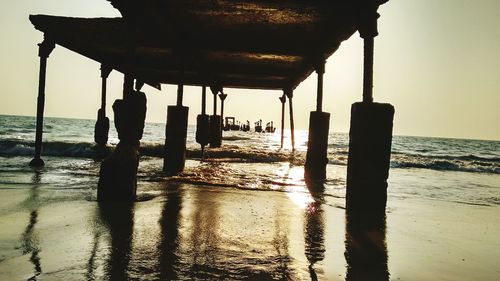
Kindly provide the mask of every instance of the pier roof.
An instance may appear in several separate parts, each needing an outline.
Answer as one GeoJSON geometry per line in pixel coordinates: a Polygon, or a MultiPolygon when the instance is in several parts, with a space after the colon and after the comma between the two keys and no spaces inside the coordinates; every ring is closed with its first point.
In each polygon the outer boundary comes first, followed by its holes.
{"type": "Polygon", "coordinates": [[[192,85],[219,85],[225,87],[265,89],[293,89],[314,71],[316,65],[335,52],[342,42],[356,32],[364,10],[375,9],[387,0],[360,0],[356,1],[332,0],[197,0],[107,0],[122,13],[122,18],[75,18],[41,15],[31,15],[30,19],[34,26],[57,44],[122,72],[131,70],[135,77],[150,84],[162,83],[192,85]]]}

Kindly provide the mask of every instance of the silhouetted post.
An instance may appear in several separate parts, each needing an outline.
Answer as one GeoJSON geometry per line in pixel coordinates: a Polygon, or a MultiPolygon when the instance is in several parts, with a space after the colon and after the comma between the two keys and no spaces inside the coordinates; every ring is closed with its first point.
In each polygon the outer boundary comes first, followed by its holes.
{"type": "Polygon", "coordinates": [[[305,177],[314,180],[324,180],[326,177],[326,166],[328,162],[327,154],[330,113],[322,112],[323,90],[323,75],[325,71],[325,61],[323,60],[316,65],[316,71],[318,75],[317,92],[317,102],[316,111],[310,112],[310,116],[308,140],[308,148],[306,156],[305,171],[305,177]]]}
{"type": "Polygon", "coordinates": [[[373,61],[374,37],[378,35],[377,28],[377,20],[379,16],[376,12],[376,6],[371,9],[362,11],[358,28],[361,36],[364,40],[364,68],[363,91],[363,102],[354,103],[351,108],[351,124],[349,136],[349,147],[346,203],[347,211],[351,213],[359,212],[368,213],[384,213],[387,199],[387,180],[389,173],[394,108],[391,104],[374,103],[372,91],[373,85],[373,61]]]}
{"type": "Polygon", "coordinates": [[[51,41],[46,38],[45,37],[42,43],[38,44],[39,48],[40,65],[39,72],[39,81],[37,103],[36,133],[35,140],[35,154],[29,165],[33,167],[40,167],[44,165],[44,162],[41,158],[42,141],[43,129],[44,107],[45,101],[45,93],[46,71],[47,59],[52,51],[55,47],[55,43],[51,41]]]}
{"type": "Polygon", "coordinates": [[[284,122],[285,108],[286,96],[284,93],[283,96],[279,97],[281,104],[281,146],[279,147],[283,148],[284,140],[284,122]]]}
{"type": "Polygon", "coordinates": [[[142,92],[134,91],[133,87],[134,77],[130,74],[125,74],[123,88],[123,99],[115,100],[113,106],[115,127],[118,133],[118,137],[120,141],[111,155],[103,160],[101,165],[97,196],[99,201],[114,201],[119,200],[132,201],[136,199],[137,177],[137,173],[139,161],[139,156],[138,152],[144,129],[146,109],[146,95],[142,92]]]}
{"type": "Polygon", "coordinates": [[[217,95],[219,91],[220,90],[216,87],[210,87],[211,91],[213,95],[213,115],[217,115],[217,95]]]}
{"type": "Polygon", "coordinates": [[[217,115],[217,94],[221,91],[221,87],[213,86],[211,88],[210,86],[213,96],[213,115],[210,116],[210,135],[209,139],[210,147],[215,148],[220,147],[222,142],[221,137],[221,129],[222,121],[221,116],[217,115]]]}
{"type": "Polygon", "coordinates": [[[209,142],[209,135],[210,131],[209,124],[209,117],[206,113],[206,86],[202,86],[202,104],[201,108],[202,112],[197,117],[196,138],[196,142],[200,144],[201,146],[201,158],[203,158],[204,152],[204,148],[209,142]]]}
{"type": "Polygon", "coordinates": [[[221,137],[221,143],[222,141],[223,124],[222,120],[223,121],[224,119],[224,108],[225,100],[227,96],[227,94],[225,94],[221,91],[220,95],[219,93],[219,97],[221,100],[221,131],[220,129],[221,137]]]}
{"type": "Polygon", "coordinates": [[[345,248],[344,256],[347,264],[346,280],[365,280],[388,281],[390,276],[387,262],[388,262],[386,238],[386,229],[385,214],[381,214],[375,215],[370,213],[361,215],[351,213],[346,215],[345,248]]]}
{"type": "Polygon", "coordinates": [[[166,137],[166,141],[165,146],[166,150],[166,154],[164,158],[164,170],[167,174],[172,175],[178,174],[178,173],[183,171],[185,165],[186,153],[186,144],[188,120],[188,114],[189,108],[182,105],[183,95],[183,84],[179,84],[177,92],[177,102],[176,106],[168,106],[167,114],[166,137]]]}
{"type": "Polygon", "coordinates": [[[291,138],[292,146],[292,150],[295,150],[295,140],[294,127],[293,108],[293,90],[289,89],[286,89],[284,93],[288,97],[289,101],[289,108],[290,120],[291,138]]]}
{"type": "Polygon", "coordinates": [[[106,115],[106,93],[107,79],[109,75],[112,70],[113,69],[104,65],[101,65],[101,78],[102,82],[101,93],[101,106],[98,112],[97,120],[95,126],[94,135],[94,139],[97,144],[101,147],[106,146],[108,140],[109,126],[109,119],[106,115]]]}

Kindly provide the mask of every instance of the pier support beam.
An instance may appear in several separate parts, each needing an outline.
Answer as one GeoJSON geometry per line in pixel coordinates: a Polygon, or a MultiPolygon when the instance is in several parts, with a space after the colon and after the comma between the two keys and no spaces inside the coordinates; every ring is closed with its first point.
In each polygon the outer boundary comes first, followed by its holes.
{"type": "Polygon", "coordinates": [[[133,78],[130,74],[126,74],[124,80],[123,99],[116,100],[113,105],[115,127],[118,133],[118,137],[120,141],[111,155],[103,160],[101,164],[100,175],[97,195],[98,201],[117,201],[121,200],[130,201],[135,200],[136,196],[137,180],[137,172],[139,160],[138,152],[144,129],[146,109],[146,98],[145,93],[133,90],[133,78]]]}
{"type": "Polygon", "coordinates": [[[349,136],[349,151],[348,160],[346,206],[349,211],[358,212],[364,211],[371,212],[384,212],[385,210],[387,195],[387,179],[389,174],[389,170],[394,110],[393,106],[389,104],[360,102],[352,105],[351,112],[351,122],[349,136]]]}
{"type": "Polygon", "coordinates": [[[349,213],[358,213],[381,214],[385,213],[387,197],[387,180],[389,173],[394,108],[391,104],[374,103],[372,90],[373,86],[373,60],[374,38],[377,34],[377,21],[378,15],[375,9],[365,12],[359,25],[360,36],[364,39],[364,68],[363,91],[363,102],[353,104],[351,108],[351,121],[349,137],[349,149],[347,179],[346,208],[349,213]]]}
{"type": "Polygon", "coordinates": [[[224,122],[224,109],[225,99],[227,98],[227,94],[225,94],[221,91],[220,95],[219,93],[219,97],[221,100],[221,131],[220,129],[221,137],[221,141],[222,143],[222,138],[224,122]]]}
{"type": "Polygon", "coordinates": [[[283,148],[284,140],[284,122],[285,108],[286,96],[284,93],[283,96],[279,97],[281,104],[281,146],[279,147],[283,148]]]}
{"type": "Polygon", "coordinates": [[[44,166],[44,162],[41,158],[42,142],[44,114],[45,97],[45,93],[46,71],[47,59],[52,51],[55,47],[55,43],[45,38],[42,43],[38,44],[39,48],[40,65],[39,72],[39,83],[38,87],[37,108],[36,126],[35,145],[35,154],[29,165],[33,167],[39,167],[44,166]]]}
{"type": "Polygon", "coordinates": [[[317,104],[316,111],[312,111],[310,114],[308,141],[308,147],[306,156],[305,171],[305,178],[312,180],[324,180],[326,177],[326,166],[328,162],[327,155],[330,113],[322,112],[323,86],[323,77],[325,65],[325,61],[321,61],[316,67],[316,71],[318,75],[317,94],[317,104]]]}
{"type": "Polygon", "coordinates": [[[196,138],[196,142],[200,144],[201,146],[201,158],[203,158],[204,154],[204,150],[205,146],[209,143],[209,135],[210,131],[209,124],[209,117],[206,113],[206,86],[202,86],[202,103],[201,108],[202,112],[197,117],[196,138]]]}
{"type": "Polygon", "coordinates": [[[102,148],[106,146],[108,140],[109,126],[109,119],[106,115],[106,93],[107,79],[112,69],[104,65],[101,65],[101,77],[102,81],[101,92],[101,106],[98,112],[97,120],[95,126],[94,135],[94,139],[98,146],[102,148]]]}
{"type": "Polygon", "coordinates": [[[284,92],[287,97],[288,97],[289,101],[289,105],[290,123],[291,137],[292,147],[293,152],[295,149],[295,134],[294,127],[293,108],[293,91],[290,89],[286,89],[284,92]]]}
{"type": "Polygon", "coordinates": [[[183,171],[185,165],[186,155],[186,144],[188,120],[188,114],[189,108],[182,105],[183,93],[183,85],[179,83],[177,93],[177,102],[176,106],[168,106],[167,113],[166,136],[166,141],[165,146],[166,150],[166,154],[164,158],[164,164],[163,171],[170,175],[175,175],[183,171]]]}
{"type": "Polygon", "coordinates": [[[221,87],[211,87],[211,90],[214,98],[213,99],[214,104],[213,107],[213,115],[210,116],[210,135],[209,139],[210,147],[215,148],[217,148],[221,146],[222,140],[221,136],[222,136],[221,130],[222,126],[222,121],[221,116],[217,115],[217,94],[221,91],[221,87]]]}

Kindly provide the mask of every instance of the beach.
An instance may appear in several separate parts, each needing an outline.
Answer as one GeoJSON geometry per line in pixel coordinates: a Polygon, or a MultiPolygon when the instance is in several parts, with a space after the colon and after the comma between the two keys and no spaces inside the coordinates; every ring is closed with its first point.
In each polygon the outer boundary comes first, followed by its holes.
{"type": "Polygon", "coordinates": [[[500,257],[500,225],[498,221],[500,206],[499,142],[402,137],[394,137],[385,219],[368,223],[345,216],[346,134],[332,134],[326,180],[323,184],[305,182],[303,176],[304,131],[298,133],[298,150],[279,149],[279,135],[232,132],[225,133],[222,149],[209,151],[207,161],[199,160],[191,131],[188,140],[191,156],[182,175],[165,178],[161,170],[163,160],[156,155],[162,136],[162,125],[147,124],[138,176],[138,201],[132,204],[99,204],[96,199],[99,163],[90,158],[93,120],[49,119],[45,140],[45,167],[38,169],[28,167],[32,145],[28,137],[34,130],[28,117],[2,117],[0,152],[0,280],[130,280],[499,280],[500,268],[496,265],[500,257]]]}

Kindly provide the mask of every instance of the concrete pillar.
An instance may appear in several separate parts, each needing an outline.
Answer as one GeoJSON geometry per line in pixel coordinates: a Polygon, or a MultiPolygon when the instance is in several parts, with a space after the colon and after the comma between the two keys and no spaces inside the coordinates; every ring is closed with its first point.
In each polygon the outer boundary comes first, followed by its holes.
{"type": "Polygon", "coordinates": [[[280,147],[283,148],[284,140],[284,123],[285,107],[286,97],[284,93],[283,96],[279,97],[281,104],[281,143],[280,147]]]}
{"type": "Polygon", "coordinates": [[[290,123],[291,137],[292,147],[293,152],[295,149],[295,138],[294,127],[293,108],[293,91],[290,89],[286,89],[285,91],[285,95],[288,97],[289,101],[289,105],[290,123]]]}
{"type": "Polygon", "coordinates": [[[359,25],[360,34],[364,41],[364,55],[363,102],[353,104],[351,110],[351,124],[349,136],[349,149],[347,179],[346,206],[348,213],[384,214],[387,198],[387,180],[389,172],[394,108],[391,104],[373,103],[373,38],[378,34],[376,24],[378,16],[375,7],[372,11],[365,11],[359,25]]]}
{"type": "Polygon", "coordinates": [[[328,163],[327,153],[328,147],[329,123],[330,117],[330,113],[322,112],[323,87],[324,61],[321,61],[316,67],[316,71],[318,75],[317,94],[317,103],[316,110],[310,113],[309,131],[308,138],[308,148],[306,156],[305,171],[305,178],[312,180],[322,180],[326,179],[326,167],[328,163]]]}
{"type": "Polygon", "coordinates": [[[183,171],[185,165],[186,153],[186,144],[188,120],[188,114],[189,108],[182,105],[183,85],[178,85],[177,100],[177,106],[168,106],[167,113],[166,136],[166,141],[165,146],[166,150],[166,154],[164,158],[164,172],[170,175],[175,175],[183,171]]]}
{"type": "Polygon", "coordinates": [[[36,131],[35,142],[35,153],[34,158],[30,161],[29,165],[33,167],[40,167],[44,165],[44,162],[41,158],[42,143],[43,125],[44,114],[45,94],[46,68],[47,63],[47,59],[52,51],[55,47],[55,43],[52,42],[45,38],[42,43],[38,44],[39,48],[40,65],[39,72],[39,81],[37,103],[36,131]]]}
{"type": "Polygon", "coordinates": [[[97,121],[96,121],[94,133],[94,139],[98,146],[102,147],[106,146],[108,140],[109,126],[109,119],[106,115],[106,93],[107,79],[112,69],[104,65],[101,65],[101,76],[102,80],[101,95],[101,107],[98,111],[97,121]]]}
{"type": "Polygon", "coordinates": [[[99,201],[113,201],[120,200],[131,201],[135,200],[137,184],[137,172],[139,160],[138,152],[144,129],[146,109],[146,97],[144,93],[133,90],[133,77],[129,75],[125,75],[124,82],[124,98],[120,100],[116,100],[113,105],[115,125],[120,141],[111,155],[103,160],[101,165],[97,196],[99,201]]]}
{"type": "Polygon", "coordinates": [[[196,142],[200,144],[201,146],[201,158],[203,158],[204,151],[204,147],[209,143],[209,135],[210,131],[209,124],[209,117],[206,113],[206,86],[202,86],[202,112],[197,117],[196,138],[196,142]]]}
{"type": "Polygon", "coordinates": [[[221,146],[222,140],[221,136],[222,136],[221,130],[222,122],[221,116],[217,115],[217,94],[221,91],[221,87],[211,87],[211,90],[214,97],[213,99],[214,103],[213,110],[213,115],[210,116],[209,120],[210,126],[210,130],[209,139],[210,147],[215,148],[217,148],[221,146]]]}
{"type": "Polygon", "coordinates": [[[167,112],[166,141],[165,148],[166,146],[166,155],[164,159],[164,171],[170,175],[174,175],[183,171],[185,165],[186,153],[186,142],[187,134],[188,114],[189,108],[184,106],[180,106],[169,106],[167,112]]]}
{"type": "Polygon", "coordinates": [[[211,115],[209,120],[210,126],[210,135],[209,139],[210,143],[210,147],[215,148],[217,148],[221,146],[222,142],[221,135],[221,131],[222,121],[221,116],[217,115],[211,115]]]}
{"type": "Polygon", "coordinates": [[[385,216],[373,216],[373,214],[367,214],[362,216],[351,214],[346,216],[345,252],[344,254],[347,265],[346,280],[373,280],[388,281],[390,276],[387,264],[388,260],[386,240],[386,229],[385,216]]]}
{"type": "Polygon", "coordinates": [[[310,112],[310,116],[308,140],[308,147],[306,155],[305,172],[305,178],[313,180],[324,180],[326,177],[326,166],[328,162],[327,154],[330,113],[313,111],[314,112],[310,112]]]}
{"type": "Polygon", "coordinates": [[[393,123],[394,109],[392,105],[380,103],[368,103],[360,102],[352,105],[351,112],[351,120],[349,138],[349,148],[347,178],[347,183],[346,206],[349,211],[359,212],[363,211],[372,212],[385,212],[387,193],[387,179],[389,174],[389,170],[393,123]]]}

